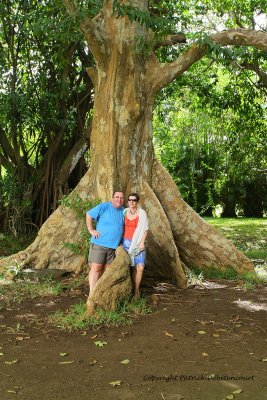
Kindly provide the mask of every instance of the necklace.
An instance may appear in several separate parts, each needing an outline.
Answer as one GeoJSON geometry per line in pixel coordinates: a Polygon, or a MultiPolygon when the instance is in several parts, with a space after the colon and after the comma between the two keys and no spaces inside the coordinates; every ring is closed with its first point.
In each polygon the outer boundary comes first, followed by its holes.
{"type": "Polygon", "coordinates": [[[133,212],[130,210],[129,210],[131,215],[134,215],[136,213],[137,209],[133,212]]]}

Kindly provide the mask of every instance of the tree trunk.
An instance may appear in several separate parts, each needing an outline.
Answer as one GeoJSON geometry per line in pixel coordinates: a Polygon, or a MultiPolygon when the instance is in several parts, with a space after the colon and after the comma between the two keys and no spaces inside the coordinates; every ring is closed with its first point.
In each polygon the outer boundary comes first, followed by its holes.
{"type": "Polygon", "coordinates": [[[258,179],[258,183],[256,180],[251,182],[246,182],[245,185],[244,214],[246,218],[247,217],[262,218],[263,216],[264,207],[263,206],[264,198],[266,194],[266,187],[264,179],[258,179]]]}
{"type": "MultiPolygon", "coordinates": [[[[225,239],[202,219],[183,201],[175,184],[169,175],[155,159],[152,138],[152,109],[155,92],[177,76],[178,72],[170,74],[166,68],[162,68],[153,53],[146,57],[136,52],[135,38],[148,35],[144,27],[134,20],[131,24],[127,16],[116,18],[112,11],[112,1],[105,1],[103,8],[103,19],[86,20],[81,26],[97,62],[97,69],[89,69],[88,72],[95,86],[94,103],[94,114],[91,138],[92,159],[90,168],[74,191],[83,199],[96,199],[100,197],[103,201],[109,201],[114,190],[121,190],[126,193],[133,191],[140,193],[141,204],[147,212],[150,226],[147,248],[147,262],[146,273],[154,277],[173,280],[181,288],[186,286],[185,266],[192,267],[225,269],[231,266],[238,271],[252,270],[253,266],[248,259],[236,250],[232,243],[225,239]]],[[[74,242],[81,240],[80,234],[82,223],[72,210],[60,206],[43,225],[34,243],[24,252],[1,261],[2,266],[17,257],[22,259],[24,265],[30,265],[35,268],[58,268],[78,273],[86,264],[86,257],[73,255],[63,245],[63,241],[74,242]]],[[[130,281],[127,276],[122,279],[107,279],[107,275],[103,274],[88,301],[88,308],[90,313],[92,304],[100,304],[94,300],[98,293],[108,292],[120,293],[122,297],[129,293],[130,281]],[[122,284],[129,287],[120,291],[122,284]]],[[[128,260],[121,251],[111,268],[115,271],[124,270],[128,265],[128,260]]],[[[188,54],[176,67],[176,71],[182,71],[192,64],[188,54]]],[[[107,300],[101,303],[101,308],[113,309],[115,303],[107,300]]],[[[72,13],[74,5],[68,1],[65,1],[72,13]]],[[[137,0],[138,6],[145,5],[146,1],[137,0]]]]}

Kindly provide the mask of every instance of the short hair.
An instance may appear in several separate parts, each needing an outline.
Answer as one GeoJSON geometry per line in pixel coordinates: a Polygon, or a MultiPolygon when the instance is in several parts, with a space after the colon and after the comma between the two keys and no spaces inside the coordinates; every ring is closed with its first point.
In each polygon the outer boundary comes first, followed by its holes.
{"type": "Polygon", "coordinates": [[[128,196],[128,200],[130,196],[135,196],[138,202],[140,198],[138,194],[136,193],[130,193],[128,196]]]}
{"type": "Polygon", "coordinates": [[[113,193],[112,197],[114,197],[115,193],[118,193],[116,192],[121,193],[124,195],[124,194],[122,190],[115,190],[113,193]]]}

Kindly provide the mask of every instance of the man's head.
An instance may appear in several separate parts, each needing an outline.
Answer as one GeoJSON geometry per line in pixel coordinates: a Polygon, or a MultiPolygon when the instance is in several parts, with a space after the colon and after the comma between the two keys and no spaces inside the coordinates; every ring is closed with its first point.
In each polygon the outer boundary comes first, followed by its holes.
{"type": "Polygon", "coordinates": [[[113,193],[112,202],[113,207],[118,208],[122,206],[124,202],[124,196],[123,192],[120,191],[116,191],[113,193]]]}

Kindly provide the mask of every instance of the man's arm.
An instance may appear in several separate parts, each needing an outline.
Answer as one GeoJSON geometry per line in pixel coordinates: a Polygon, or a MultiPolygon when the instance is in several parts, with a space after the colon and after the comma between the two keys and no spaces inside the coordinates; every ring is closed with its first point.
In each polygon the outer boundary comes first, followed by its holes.
{"type": "Polygon", "coordinates": [[[89,232],[95,239],[99,237],[100,236],[100,232],[96,231],[93,226],[93,218],[88,214],[86,214],[86,224],[89,232]]]}

